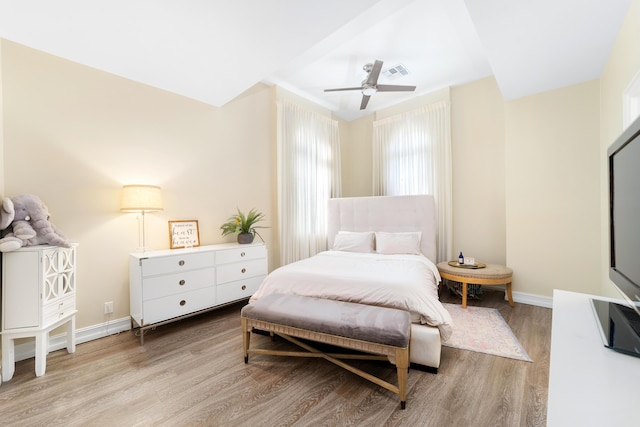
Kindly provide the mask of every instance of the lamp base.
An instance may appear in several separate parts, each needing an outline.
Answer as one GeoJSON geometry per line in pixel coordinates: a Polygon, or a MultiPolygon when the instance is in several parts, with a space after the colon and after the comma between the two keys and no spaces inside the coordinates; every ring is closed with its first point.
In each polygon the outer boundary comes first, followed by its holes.
{"type": "Polygon", "coordinates": [[[143,253],[149,251],[150,249],[146,244],[146,240],[145,217],[145,212],[141,210],[140,214],[142,214],[137,218],[139,222],[138,224],[139,228],[139,245],[136,252],[141,252],[143,253]]]}

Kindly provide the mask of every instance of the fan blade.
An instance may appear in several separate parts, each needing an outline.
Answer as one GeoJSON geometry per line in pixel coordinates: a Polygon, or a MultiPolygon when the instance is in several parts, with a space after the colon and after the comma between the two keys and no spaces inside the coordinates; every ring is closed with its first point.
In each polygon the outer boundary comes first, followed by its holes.
{"type": "Polygon", "coordinates": [[[370,96],[364,94],[361,103],[360,110],[362,110],[366,109],[368,103],[370,99],[370,96]]]}
{"type": "Polygon", "coordinates": [[[377,60],[376,60],[370,73],[366,81],[367,84],[372,85],[376,85],[380,74],[383,63],[383,61],[377,60]]]}
{"type": "Polygon", "coordinates": [[[324,92],[328,92],[343,91],[358,90],[362,90],[362,88],[360,87],[351,87],[349,88],[343,88],[329,89],[325,89],[324,92]]]}
{"type": "Polygon", "coordinates": [[[377,85],[377,91],[380,92],[402,91],[414,91],[416,88],[416,86],[393,85],[377,85]]]}

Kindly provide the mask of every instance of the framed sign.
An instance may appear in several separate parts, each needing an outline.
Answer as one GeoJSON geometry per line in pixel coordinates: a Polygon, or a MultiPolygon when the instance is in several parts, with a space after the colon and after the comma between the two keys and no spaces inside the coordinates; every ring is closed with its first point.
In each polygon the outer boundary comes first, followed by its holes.
{"type": "Polygon", "coordinates": [[[197,220],[176,220],[168,222],[169,227],[170,249],[194,247],[200,246],[198,222],[197,220]]]}

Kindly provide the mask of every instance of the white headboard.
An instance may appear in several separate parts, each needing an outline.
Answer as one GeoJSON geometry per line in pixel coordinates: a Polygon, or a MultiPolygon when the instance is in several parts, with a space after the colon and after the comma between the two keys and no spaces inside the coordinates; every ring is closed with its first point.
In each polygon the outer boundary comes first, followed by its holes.
{"type": "Polygon", "coordinates": [[[376,231],[395,232],[422,231],[421,246],[421,253],[435,263],[437,255],[436,241],[437,231],[437,224],[434,198],[430,195],[414,195],[412,196],[388,196],[366,197],[338,198],[330,199],[328,206],[328,249],[332,248],[337,231],[376,231]]]}

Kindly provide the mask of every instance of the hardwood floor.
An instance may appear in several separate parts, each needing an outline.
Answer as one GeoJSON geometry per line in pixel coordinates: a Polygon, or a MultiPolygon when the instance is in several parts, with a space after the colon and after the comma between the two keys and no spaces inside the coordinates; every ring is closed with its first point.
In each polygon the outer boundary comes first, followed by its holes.
{"type": "MultiPolygon", "coordinates": [[[[238,304],[150,331],[145,337],[145,346],[130,331],[79,345],[74,355],[62,350],[48,354],[46,375],[35,378],[33,359],[17,362],[14,378],[0,386],[0,425],[57,426],[182,426],[189,425],[224,426],[343,426],[347,425],[434,426],[545,426],[551,330],[551,310],[517,303],[513,309],[503,299],[504,292],[485,291],[481,301],[469,301],[469,305],[497,308],[534,361],[530,363],[444,347],[438,375],[412,369],[409,374],[407,408],[400,411],[398,396],[321,359],[292,358],[252,355],[247,366],[243,362],[239,310],[243,304],[238,304]]],[[[388,363],[360,362],[358,366],[395,384],[395,368],[388,363]]],[[[283,339],[270,344],[269,337],[253,335],[251,344],[289,346],[283,339]]],[[[443,291],[443,302],[459,302],[459,298],[443,291]]]]}

